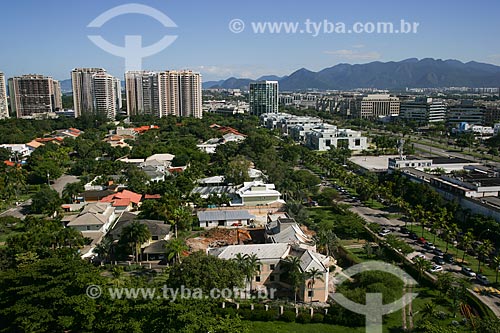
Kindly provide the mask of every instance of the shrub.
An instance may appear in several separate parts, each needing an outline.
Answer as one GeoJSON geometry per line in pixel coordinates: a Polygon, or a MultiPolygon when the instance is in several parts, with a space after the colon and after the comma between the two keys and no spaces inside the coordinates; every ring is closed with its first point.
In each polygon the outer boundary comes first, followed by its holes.
{"type": "Polygon", "coordinates": [[[267,321],[271,321],[275,319],[275,316],[270,311],[260,310],[256,310],[252,311],[251,319],[255,321],[262,321],[266,322],[267,321]]]}
{"type": "Polygon", "coordinates": [[[284,311],[282,315],[280,316],[280,320],[284,321],[285,322],[294,322],[296,318],[296,313],[293,311],[284,311]]]}
{"type": "Polygon", "coordinates": [[[322,323],[324,320],[324,315],[320,313],[314,313],[312,318],[311,321],[313,323],[322,323]]]}
{"type": "Polygon", "coordinates": [[[241,307],[238,311],[238,313],[243,319],[250,320],[252,317],[252,312],[249,308],[245,308],[241,309],[241,307]]]}
{"type": "Polygon", "coordinates": [[[302,312],[300,313],[299,313],[296,319],[297,322],[302,324],[306,324],[310,323],[311,319],[310,315],[308,313],[304,313],[302,312]]]}

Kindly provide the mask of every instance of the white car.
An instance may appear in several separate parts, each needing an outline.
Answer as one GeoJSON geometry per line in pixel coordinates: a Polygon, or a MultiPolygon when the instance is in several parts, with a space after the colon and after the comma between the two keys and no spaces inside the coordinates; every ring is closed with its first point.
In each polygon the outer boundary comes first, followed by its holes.
{"type": "Polygon", "coordinates": [[[443,267],[439,265],[434,265],[433,267],[428,270],[432,273],[440,272],[443,271],[443,267]]]}
{"type": "Polygon", "coordinates": [[[385,229],[381,230],[378,234],[383,237],[384,237],[390,234],[392,232],[388,229],[385,229]]]}
{"type": "Polygon", "coordinates": [[[462,267],[462,273],[469,277],[476,277],[476,273],[471,269],[467,267],[462,267]]]}

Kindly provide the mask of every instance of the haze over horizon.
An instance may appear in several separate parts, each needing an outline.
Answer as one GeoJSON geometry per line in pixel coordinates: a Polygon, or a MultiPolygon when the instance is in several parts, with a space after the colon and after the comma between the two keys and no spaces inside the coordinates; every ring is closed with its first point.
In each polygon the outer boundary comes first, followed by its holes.
{"type": "Polygon", "coordinates": [[[144,15],[128,14],[111,19],[100,28],[87,28],[90,22],[108,9],[129,3],[122,0],[100,1],[94,0],[69,3],[63,0],[46,1],[22,0],[4,5],[8,13],[0,22],[0,28],[7,33],[2,38],[9,51],[0,53],[0,69],[8,77],[31,73],[48,75],[60,80],[68,79],[71,69],[77,67],[102,67],[115,76],[123,77],[125,60],[101,50],[88,39],[87,35],[101,35],[112,44],[124,45],[124,35],[142,35],[144,45],[152,45],[166,34],[178,36],[176,41],[161,52],[144,59],[143,68],[152,70],[171,69],[191,69],[202,73],[204,82],[232,77],[255,79],[263,75],[287,75],[303,67],[314,72],[341,63],[357,64],[375,61],[399,61],[409,58],[455,59],[463,62],[474,61],[500,65],[500,45],[490,38],[500,33],[500,23],[496,18],[500,4],[492,0],[485,0],[463,11],[464,1],[452,1],[409,3],[399,7],[399,1],[391,0],[373,3],[317,1],[307,4],[296,1],[287,2],[287,6],[258,0],[251,3],[240,3],[236,6],[230,0],[223,0],[215,3],[200,1],[137,1],[161,11],[174,21],[177,27],[166,28],[156,20],[144,15]],[[256,33],[252,31],[252,22],[304,22],[308,19],[320,23],[326,20],[336,23],[343,22],[348,26],[356,22],[393,22],[398,24],[402,19],[408,22],[418,22],[418,32],[406,34],[355,34],[321,33],[316,36],[306,33],[256,33]],[[241,19],[245,24],[245,30],[240,33],[231,32],[228,26],[232,19],[241,19]],[[19,24],[20,20],[29,21],[29,25],[19,24]]]}

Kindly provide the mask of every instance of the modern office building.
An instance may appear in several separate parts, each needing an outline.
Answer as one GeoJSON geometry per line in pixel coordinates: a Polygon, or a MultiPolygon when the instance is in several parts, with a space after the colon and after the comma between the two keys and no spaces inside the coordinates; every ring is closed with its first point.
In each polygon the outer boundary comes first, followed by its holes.
{"type": "Polygon", "coordinates": [[[250,106],[250,114],[259,116],[266,113],[278,113],[278,81],[260,81],[256,82],[250,83],[250,92],[249,96],[250,98],[249,102],[250,106]]]}
{"type": "Polygon", "coordinates": [[[8,118],[9,117],[8,106],[7,95],[5,77],[3,72],[0,72],[0,119],[8,118]]]}
{"type": "Polygon", "coordinates": [[[162,117],[172,115],[180,117],[189,117],[202,118],[202,83],[201,74],[187,70],[183,71],[162,71],[158,72],[142,71],[126,72],[127,111],[129,115],[142,114],[150,114],[162,117]]]}
{"type": "Polygon", "coordinates": [[[47,117],[53,115],[55,116],[55,112],[62,108],[62,99],[60,86],[58,81],[50,77],[46,77],[42,75],[34,74],[30,74],[9,79],[9,90],[12,110],[18,118],[32,118],[47,117]]]}
{"type": "Polygon", "coordinates": [[[451,126],[455,126],[465,122],[469,125],[482,125],[484,122],[484,117],[485,109],[483,106],[474,104],[473,100],[463,100],[460,104],[453,106],[448,107],[447,120],[447,124],[451,126]]]}
{"type": "Polygon", "coordinates": [[[444,122],[446,119],[446,105],[442,101],[431,98],[423,97],[418,97],[412,100],[401,102],[400,111],[400,117],[407,120],[414,121],[420,124],[434,123],[439,122],[444,122]]]}
{"type": "Polygon", "coordinates": [[[160,116],[159,89],[158,76],[158,72],[142,71],[130,71],[125,74],[126,97],[127,105],[127,115],[137,115],[142,114],[160,116]]]}
{"type": "Polygon", "coordinates": [[[120,110],[122,106],[121,95],[121,83],[119,79],[114,77],[101,68],[76,68],[71,72],[73,94],[75,113],[75,117],[79,117],[87,112],[92,114],[101,113],[106,114],[108,118],[113,119],[120,110]]]}
{"type": "Polygon", "coordinates": [[[392,96],[388,94],[375,94],[366,96],[362,99],[361,103],[360,118],[380,118],[390,116],[398,116],[400,112],[400,103],[399,98],[392,96]]]}

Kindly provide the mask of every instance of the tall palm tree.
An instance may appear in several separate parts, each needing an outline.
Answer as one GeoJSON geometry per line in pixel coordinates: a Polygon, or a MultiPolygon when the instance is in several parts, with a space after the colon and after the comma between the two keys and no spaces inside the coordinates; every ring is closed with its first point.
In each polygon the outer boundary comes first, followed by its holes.
{"type": "Polygon", "coordinates": [[[121,236],[120,241],[130,245],[133,247],[135,256],[137,263],[139,260],[139,255],[142,244],[151,238],[151,234],[147,226],[136,221],[123,228],[121,236]]]}
{"type": "Polygon", "coordinates": [[[463,236],[461,240],[461,244],[463,248],[462,264],[463,262],[464,264],[465,256],[466,252],[470,249],[474,241],[474,237],[473,233],[469,230],[463,236]]]}
{"type": "Polygon", "coordinates": [[[113,241],[110,237],[106,237],[95,247],[94,251],[99,257],[102,261],[106,262],[108,260],[112,250],[113,241]]]}
{"type": "Polygon", "coordinates": [[[320,270],[316,268],[313,268],[307,272],[306,273],[306,277],[311,280],[309,284],[310,290],[310,302],[312,303],[314,288],[316,280],[323,281],[323,274],[320,270]]]}
{"type": "Polygon", "coordinates": [[[494,265],[496,274],[495,283],[498,283],[498,278],[500,266],[500,254],[497,254],[493,259],[492,261],[494,265]]]}
{"type": "Polygon", "coordinates": [[[419,273],[419,280],[421,280],[422,276],[424,271],[428,269],[432,266],[431,262],[427,260],[420,257],[418,257],[414,259],[415,265],[419,273]]]}
{"type": "Polygon", "coordinates": [[[483,261],[489,256],[493,249],[493,246],[490,240],[484,240],[482,244],[480,246],[479,244],[478,251],[479,255],[478,256],[478,272],[480,272],[481,261],[482,262],[483,261]]]}
{"type": "Polygon", "coordinates": [[[165,247],[166,248],[167,258],[170,261],[174,259],[175,259],[176,262],[180,263],[182,262],[181,257],[182,252],[183,252],[189,249],[188,248],[184,241],[181,239],[173,239],[168,242],[165,247]]]}
{"type": "Polygon", "coordinates": [[[256,254],[252,254],[250,255],[246,255],[245,274],[247,278],[247,279],[250,283],[250,291],[254,290],[253,289],[252,282],[255,276],[261,271],[260,262],[256,254]]]}
{"type": "Polygon", "coordinates": [[[69,202],[74,203],[78,195],[79,194],[84,191],[84,189],[83,184],[79,181],[80,182],[70,183],[66,184],[64,188],[62,193],[62,197],[65,202],[69,202]]]}
{"type": "Polygon", "coordinates": [[[304,276],[303,275],[301,271],[300,260],[298,257],[294,256],[288,256],[285,258],[285,262],[288,267],[288,272],[290,279],[291,285],[293,289],[294,293],[294,302],[297,303],[297,294],[300,288],[301,283],[304,276]]]}
{"type": "Polygon", "coordinates": [[[445,253],[449,252],[448,251],[450,242],[451,242],[455,240],[457,235],[460,231],[457,225],[458,224],[452,223],[454,224],[444,225],[443,232],[444,230],[443,237],[446,243],[445,253]]]}

